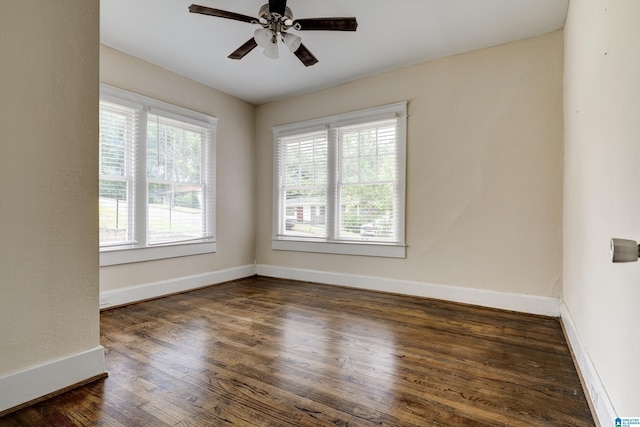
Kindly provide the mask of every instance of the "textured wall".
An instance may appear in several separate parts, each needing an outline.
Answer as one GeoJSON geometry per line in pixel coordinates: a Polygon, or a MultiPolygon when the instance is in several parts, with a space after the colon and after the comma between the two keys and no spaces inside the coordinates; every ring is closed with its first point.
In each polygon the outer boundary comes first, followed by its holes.
{"type": "Polygon", "coordinates": [[[3,0],[0,19],[0,180],[3,184],[0,198],[0,376],[99,346],[97,223],[97,145],[90,142],[97,141],[99,0],[68,0],[64,2],[50,2],[31,0],[3,0]]]}
{"type": "Polygon", "coordinates": [[[638,174],[640,170],[640,31],[640,2],[633,0],[606,1],[602,0],[571,1],[565,32],[565,128],[564,299],[578,330],[582,343],[591,359],[618,415],[631,417],[640,415],[640,366],[638,359],[640,352],[640,311],[637,306],[640,299],[640,264],[611,264],[608,241],[614,237],[640,240],[640,195],[638,174]]]}
{"type": "Polygon", "coordinates": [[[561,31],[539,37],[431,62],[343,85],[335,88],[259,106],[257,115],[258,191],[258,223],[257,260],[260,264],[374,276],[543,296],[559,296],[561,292],[562,148],[563,125],[562,106],[563,37],[561,31]],[[272,126],[408,100],[408,140],[406,237],[407,259],[388,259],[272,251],[271,246],[272,168],[273,161],[272,126]]]}
{"type": "Polygon", "coordinates": [[[100,290],[110,290],[188,276],[208,273],[213,271],[254,264],[255,255],[255,109],[253,105],[143,61],[101,45],[100,64],[100,80],[104,83],[196,111],[218,117],[216,170],[217,194],[216,220],[217,230],[217,253],[141,263],[100,268],[100,290]]]}

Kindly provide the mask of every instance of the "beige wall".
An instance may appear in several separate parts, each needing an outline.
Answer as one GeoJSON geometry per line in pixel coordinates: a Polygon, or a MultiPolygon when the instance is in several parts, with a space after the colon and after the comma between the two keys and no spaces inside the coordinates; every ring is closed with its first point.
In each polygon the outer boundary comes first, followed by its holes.
{"type": "Polygon", "coordinates": [[[363,275],[543,296],[559,296],[561,291],[562,149],[563,125],[562,98],[563,32],[555,32],[544,36],[439,60],[343,85],[335,88],[259,106],[257,112],[258,198],[257,264],[363,275]],[[407,259],[389,259],[273,251],[271,246],[272,174],[272,126],[381,105],[404,100],[409,101],[406,223],[407,259]]]}
{"type": "Polygon", "coordinates": [[[0,21],[0,180],[2,184],[0,207],[0,376],[99,347],[97,223],[97,146],[86,143],[97,139],[99,4],[97,0],[69,0],[63,3],[29,0],[2,1],[0,21]]]}
{"type": "Polygon", "coordinates": [[[216,213],[217,235],[217,253],[141,263],[100,268],[100,290],[110,290],[206,273],[247,265],[253,265],[255,248],[255,109],[253,105],[165,70],[151,64],[101,45],[100,54],[100,78],[101,82],[189,109],[218,117],[216,176],[217,206],[216,213]]]}
{"type": "Polygon", "coordinates": [[[565,156],[564,241],[564,298],[585,348],[619,416],[638,416],[640,409],[638,386],[640,382],[640,335],[637,330],[640,325],[640,264],[611,264],[608,241],[613,237],[640,240],[640,54],[640,2],[633,0],[580,0],[571,2],[565,32],[565,156]]]}

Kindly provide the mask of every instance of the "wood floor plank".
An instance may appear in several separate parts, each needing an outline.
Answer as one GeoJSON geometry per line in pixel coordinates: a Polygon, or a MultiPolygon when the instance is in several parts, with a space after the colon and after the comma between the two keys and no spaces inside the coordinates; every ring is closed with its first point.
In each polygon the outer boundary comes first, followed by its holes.
{"type": "Polygon", "coordinates": [[[434,300],[309,283],[255,277],[101,312],[101,342],[105,349],[109,377],[0,418],[0,426],[174,426],[409,426],[595,426],[592,418],[558,319],[514,313],[434,300]]]}

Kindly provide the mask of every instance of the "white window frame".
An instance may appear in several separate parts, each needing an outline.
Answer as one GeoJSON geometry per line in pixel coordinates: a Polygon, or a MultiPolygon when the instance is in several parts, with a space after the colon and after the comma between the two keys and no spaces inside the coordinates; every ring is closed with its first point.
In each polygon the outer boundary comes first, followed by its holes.
{"type": "Polygon", "coordinates": [[[406,168],[407,101],[394,104],[290,124],[272,127],[274,141],[273,180],[272,250],[308,252],[347,255],[399,258],[406,258],[405,231],[406,168]],[[393,118],[397,119],[397,157],[399,178],[397,183],[398,217],[398,238],[396,242],[346,241],[338,240],[333,237],[337,219],[331,211],[335,211],[336,184],[331,178],[338,167],[336,133],[331,131],[341,127],[378,121],[393,118]],[[328,140],[328,200],[327,215],[328,238],[323,239],[284,235],[279,232],[282,222],[282,215],[286,216],[286,212],[282,212],[279,187],[278,152],[280,138],[314,132],[326,128],[328,140]]]}
{"type": "Polygon", "coordinates": [[[108,245],[100,247],[100,266],[107,266],[164,259],[217,252],[215,219],[216,201],[215,180],[216,136],[217,118],[107,85],[100,84],[100,100],[138,110],[140,119],[136,131],[142,142],[137,144],[136,153],[136,176],[144,178],[134,181],[135,192],[133,220],[135,237],[133,242],[112,246],[108,245]],[[207,176],[208,194],[214,198],[207,203],[206,220],[207,237],[193,241],[172,242],[164,244],[155,244],[151,245],[146,242],[147,224],[147,188],[146,153],[147,113],[160,115],[208,129],[208,147],[203,154],[206,167],[204,172],[207,176]]]}

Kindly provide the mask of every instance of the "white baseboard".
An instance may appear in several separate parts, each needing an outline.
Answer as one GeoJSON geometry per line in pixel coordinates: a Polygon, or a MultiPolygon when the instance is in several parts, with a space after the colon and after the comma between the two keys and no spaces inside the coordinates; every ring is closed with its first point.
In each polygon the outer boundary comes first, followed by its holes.
{"type": "Polygon", "coordinates": [[[82,382],[105,373],[104,349],[101,345],[92,349],[43,364],[25,370],[0,377],[0,413],[7,410],[82,382]]]}
{"type": "Polygon", "coordinates": [[[398,280],[360,275],[356,275],[264,265],[248,265],[239,267],[197,275],[100,292],[100,308],[105,309],[205,287],[211,285],[252,276],[256,274],[271,277],[290,279],[336,285],[438,299],[527,313],[558,317],[560,313],[560,299],[556,298],[502,292],[410,281],[398,280]]]}
{"type": "Polygon", "coordinates": [[[255,275],[255,265],[252,264],[208,273],[149,283],[119,289],[102,291],[100,293],[100,309],[104,309],[128,304],[192,290],[212,285],[255,275]]]}
{"type": "Polygon", "coordinates": [[[502,292],[410,281],[397,280],[370,276],[335,273],[313,270],[297,269],[264,265],[257,265],[256,273],[263,276],[290,279],[357,288],[431,298],[527,313],[556,317],[560,315],[560,298],[536,296],[502,292]]]}
{"type": "Polygon", "coordinates": [[[614,427],[615,417],[616,419],[615,411],[586,348],[582,344],[576,326],[570,313],[566,305],[562,302],[561,307],[561,318],[569,345],[573,352],[578,369],[584,382],[586,396],[590,401],[591,407],[595,412],[595,416],[601,427],[614,427]]]}

